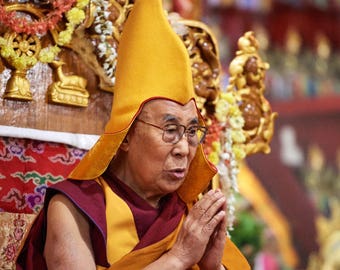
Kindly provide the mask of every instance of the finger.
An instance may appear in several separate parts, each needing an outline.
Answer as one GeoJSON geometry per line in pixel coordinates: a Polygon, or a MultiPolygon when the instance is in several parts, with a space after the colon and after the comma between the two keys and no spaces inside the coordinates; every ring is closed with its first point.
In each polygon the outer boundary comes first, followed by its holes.
{"type": "Polygon", "coordinates": [[[218,202],[219,205],[220,203],[221,205],[222,201],[218,201],[222,198],[224,198],[224,197],[223,193],[218,190],[210,190],[208,193],[203,196],[201,200],[196,203],[193,208],[192,211],[196,218],[200,218],[203,216],[207,217],[206,216],[207,211],[208,212],[211,207],[214,207],[209,211],[214,211],[216,207],[217,207],[215,203],[218,202]]]}
{"type": "Polygon", "coordinates": [[[226,229],[227,224],[227,220],[226,213],[224,217],[218,226],[216,230],[216,238],[218,238],[222,237],[222,239],[225,239],[226,229]]]}
{"type": "Polygon", "coordinates": [[[225,202],[225,198],[221,198],[215,202],[209,208],[202,216],[201,215],[200,222],[204,224],[203,225],[208,223],[213,219],[214,219],[217,214],[222,211],[221,208],[225,202]]]}
{"type": "Polygon", "coordinates": [[[215,200],[211,200],[211,204],[209,205],[207,209],[202,215],[200,218],[202,221],[203,222],[208,222],[215,216],[217,212],[221,211],[225,211],[226,200],[224,196],[220,197],[218,196],[220,195],[216,195],[215,199],[218,198],[220,199],[215,200]]]}
{"type": "Polygon", "coordinates": [[[223,220],[225,218],[226,212],[224,211],[220,211],[217,213],[203,226],[202,231],[203,233],[207,233],[209,236],[212,235],[215,230],[218,226],[223,220]]]}

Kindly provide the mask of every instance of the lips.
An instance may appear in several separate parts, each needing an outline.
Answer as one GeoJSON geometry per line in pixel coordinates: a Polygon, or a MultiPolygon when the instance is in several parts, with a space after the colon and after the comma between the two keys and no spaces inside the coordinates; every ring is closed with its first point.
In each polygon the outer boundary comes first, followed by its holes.
{"type": "Polygon", "coordinates": [[[175,169],[169,170],[167,171],[169,175],[173,178],[178,180],[181,179],[185,178],[186,174],[186,169],[185,169],[177,168],[179,169],[175,169]]]}

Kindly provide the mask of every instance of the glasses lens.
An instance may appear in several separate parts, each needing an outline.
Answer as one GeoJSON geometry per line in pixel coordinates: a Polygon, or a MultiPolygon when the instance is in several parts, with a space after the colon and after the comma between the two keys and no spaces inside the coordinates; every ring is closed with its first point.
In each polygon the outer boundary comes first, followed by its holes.
{"type": "Polygon", "coordinates": [[[192,145],[196,146],[200,141],[201,134],[198,126],[193,126],[195,127],[190,127],[186,130],[186,134],[188,142],[192,145]]]}
{"type": "Polygon", "coordinates": [[[175,124],[169,124],[164,127],[163,140],[168,143],[177,143],[183,135],[185,127],[179,126],[175,124]]]}
{"type": "Polygon", "coordinates": [[[171,125],[166,125],[163,130],[164,130],[163,137],[164,142],[175,144],[176,143],[183,137],[184,133],[186,133],[187,141],[188,139],[189,144],[195,146],[202,142],[204,139],[206,131],[206,127],[194,126],[190,127],[186,129],[186,127],[181,125],[173,124],[169,124],[171,125]]]}

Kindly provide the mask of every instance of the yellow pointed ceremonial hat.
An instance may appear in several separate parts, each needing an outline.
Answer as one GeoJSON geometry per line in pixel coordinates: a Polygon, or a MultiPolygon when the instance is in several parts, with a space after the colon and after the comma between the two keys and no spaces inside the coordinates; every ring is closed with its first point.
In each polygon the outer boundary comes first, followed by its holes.
{"type": "MultiPolygon", "coordinates": [[[[155,99],[161,98],[171,100],[184,105],[195,97],[189,56],[183,42],[172,29],[167,19],[162,6],[162,0],[136,0],[124,26],[119,44],[115,83],[111,117],[105,128],[105,131],[68,177],[72,179],[85,180],[95,179],[105,171],[118,149],[133,122],[146,102],[155,99]]],[[[205,189],[216,172],[215,168],[206,158],[200,145],[191,164],[187,177],[178,192],[182,199],[187,202],[193,201],[205,189]]]]}

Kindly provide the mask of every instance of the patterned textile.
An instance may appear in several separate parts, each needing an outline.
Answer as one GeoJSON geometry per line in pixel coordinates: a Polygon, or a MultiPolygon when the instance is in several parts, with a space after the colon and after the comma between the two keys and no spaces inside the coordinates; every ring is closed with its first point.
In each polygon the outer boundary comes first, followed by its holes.
{"type": "Polygon", "coordinates": [[[47,187],[65,179],[73,168],[75,167],[87,151],[64,144],[47,142],[29,139],[25,139],[5,137],[0,137],[0,212],[27,213],[36,213],[41,209],[47,187]]]}
{"type": "Polygon", "coordinates": [[[15,260],[22,241],[36,215],[34,214],[24,214],[10,213],[0,212],[0,269],[15,269],[15,260]]]}

